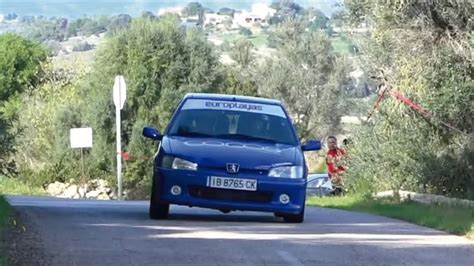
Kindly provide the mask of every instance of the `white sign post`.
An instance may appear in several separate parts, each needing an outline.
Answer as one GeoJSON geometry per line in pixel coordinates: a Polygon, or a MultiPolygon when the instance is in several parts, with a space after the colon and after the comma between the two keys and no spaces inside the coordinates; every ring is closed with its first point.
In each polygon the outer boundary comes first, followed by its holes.
{"type": "Polygon", "coordinates": [[[120,75],[115,77],[115,80],[113,88],[113,99],[116,109],[116,138],[117,166],[117,170],[118,192],[118,199],[122,200],[122,163],[121,159],[122,155],[121,146],[121,111],[120,111],[123,107],[125,102],[126,96],[126,85],[123,76],[120,75]]]}
{"type": "MultiPolygon", "coordinates": [[[[84,191],[86,191],[86,183],[84,171],[84,165],[83,148],[90,148],[93,146],[92,139],[92,128],[73,128],[71,129],[70,130],[70,142],[71,148],[80,148],[81,158],[81,164],[82,182],[84,186],[84,191]]],[[[83,196],[85,197],[85,192],[83,196]]]]}

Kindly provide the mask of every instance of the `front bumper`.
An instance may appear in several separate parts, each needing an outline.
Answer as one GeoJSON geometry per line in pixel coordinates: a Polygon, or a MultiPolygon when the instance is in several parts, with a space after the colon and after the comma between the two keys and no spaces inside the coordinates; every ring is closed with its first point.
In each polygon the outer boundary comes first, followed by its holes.
{"type": "Polygon", "coordinates": [[[216,209],[250,211],[274,212],[283,213],[296,214],[300,212],[304,206],[306,193],[306,179],[300,179],[275,178],[264,176],[254,176],[246,174],[238,175],[239,178],[257,179],[257,191],[248,191],[207,187],[207,176],[236,177],[222,172],[189,171],[162,169],[157,169],[154,174],[154,179],[156,192],[160,200],[172,204],[216,209]],[[182,189],[180,195],[173,195],[170,189],[174,186],[178,186],[182,189]],[[287,194],[291,200],[285,204],[280,202],[280,195],[287,194]]]}

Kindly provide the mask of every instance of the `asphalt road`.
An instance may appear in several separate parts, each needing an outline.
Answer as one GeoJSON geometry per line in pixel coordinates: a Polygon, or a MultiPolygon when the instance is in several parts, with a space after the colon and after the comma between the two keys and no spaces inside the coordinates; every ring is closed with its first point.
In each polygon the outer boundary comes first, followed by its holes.
{"type": "MultiPolygon", "coordinates": [[[[271,214],[250,212],[234,212],[227,214],[205,209],[172,206],[170,219],[163,221],[148,220],[148,202],[140,201],[125,202],[113,201],[72,200],[43,197],[29,197],[9,196],[8,200],[38,234],[48,265],[272,265],[474,265],[474,242],[438,231],[387,218],[345,211],[308,207],[304,224],[286,224],[271,214]]],[[[27,265],[35,265],[37,261],[31,261],[27,265]]]]}

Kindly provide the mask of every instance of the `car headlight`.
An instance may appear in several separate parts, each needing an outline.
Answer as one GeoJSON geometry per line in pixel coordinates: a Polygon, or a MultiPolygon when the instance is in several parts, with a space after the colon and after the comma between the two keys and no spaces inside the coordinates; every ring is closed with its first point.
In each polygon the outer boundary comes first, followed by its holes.
{"type": "Polygon", "coordinates": [[[285,166],[281,167],[278,167],[271,169],[268,175],[268,176],[273,177],[294,178],[303,178],[303,167],[301,166],[285,166]]]}
{"type": "Polygon", "coordinates": [[[197,164],[180,158],[169,156],[165,156],[162,161],[161,167],[165,168],[181,170],[193,170],[193,171],[197,170],[197,164]]]}

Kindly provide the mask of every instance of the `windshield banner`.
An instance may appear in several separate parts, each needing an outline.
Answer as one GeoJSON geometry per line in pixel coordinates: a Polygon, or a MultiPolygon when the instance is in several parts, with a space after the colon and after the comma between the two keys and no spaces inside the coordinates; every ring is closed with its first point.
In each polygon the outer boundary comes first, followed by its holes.
{"type": "Polygon", "coordinates": [[[238,111],[247,112],[258,113],[277,116],[281,117],[286,118],[285,114],[280,106],[276,105],[265,104],[257,103],[239,102],[233,101],[211,100],[201,99],[189,99],[183,104],[182,110],[203,109],[221,110],[238,111]]]}

